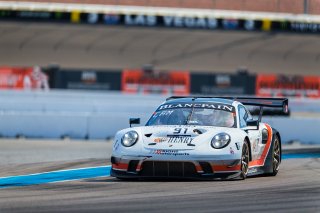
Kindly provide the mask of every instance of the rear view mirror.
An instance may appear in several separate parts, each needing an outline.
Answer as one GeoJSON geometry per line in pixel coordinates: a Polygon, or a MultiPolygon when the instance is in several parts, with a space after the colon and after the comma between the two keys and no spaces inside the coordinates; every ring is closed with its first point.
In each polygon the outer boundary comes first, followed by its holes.
{"type": "Polygon", "coordinates": [[[130,126],[131,128],[132,124],[140,124],[140,118],[130,118],[129,121],[130,126]]]}

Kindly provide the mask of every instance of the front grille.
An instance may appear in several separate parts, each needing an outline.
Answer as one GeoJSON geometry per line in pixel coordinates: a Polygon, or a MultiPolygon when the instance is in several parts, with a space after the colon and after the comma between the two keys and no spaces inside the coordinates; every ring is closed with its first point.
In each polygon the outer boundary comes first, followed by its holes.
{"type": "Polygon", "coordinates": [[[155,176],[156,177],[197,177],[198,175],[194,164],[189,162],[176,162],[156,161],[147,161],[142,164],[142,170],[140,174],[143,176],[147,176],[151,177],[155,176]]]}

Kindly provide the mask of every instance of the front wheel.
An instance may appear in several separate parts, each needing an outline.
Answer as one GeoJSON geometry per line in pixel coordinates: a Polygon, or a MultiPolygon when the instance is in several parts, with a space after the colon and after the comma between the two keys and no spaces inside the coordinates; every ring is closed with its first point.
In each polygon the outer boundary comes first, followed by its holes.
{"type": "Polygon", "coordinates": [[[249,165],[249,148],[248,143],[249,142],[245,141],[242,148],[241,165],[241,169],[240,178],[242,179],[246,179],[248,173],[249,165]]]}

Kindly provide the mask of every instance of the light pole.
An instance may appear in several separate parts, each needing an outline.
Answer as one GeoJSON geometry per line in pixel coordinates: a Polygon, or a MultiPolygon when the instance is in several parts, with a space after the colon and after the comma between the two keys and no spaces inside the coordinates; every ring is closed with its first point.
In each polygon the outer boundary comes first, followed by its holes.
{"type": "Polygon", "coordinates": [[[309,12],[309,0],[304,0],[304,6],[303,4],[304,10],[304,14],[308,14],[309,12]]]}

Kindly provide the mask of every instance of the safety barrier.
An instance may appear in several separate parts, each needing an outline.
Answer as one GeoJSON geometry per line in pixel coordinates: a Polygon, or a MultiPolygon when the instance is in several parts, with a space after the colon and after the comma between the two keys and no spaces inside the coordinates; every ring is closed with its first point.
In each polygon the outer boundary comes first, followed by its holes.
{"type": "Polygon", "coordinates": [[[8,20],[33,21],[40,21],[96,24],[119,25],[134,26],[157,27],[196,28],[213,30],[214,29],[239,30],[258,31],[256,30],[267,31],[301,32],[316,33],[320,33],[320,15],[314,15],[295,14],[285,13],[256,12],[244,11],[237,11],[202,9],[158,7],[132,6],[110,5],[79,4],[27,2],[12,2],[0,1],[0,19],[8,20]]]}
{"type": "MultiPolygon", "coordinates": [[[[133,95],[123,94],[119,92],[105,92],[69,91],[50,91],[46,92],[36,91],[0,91],[0,135],[4,137],[13,137],[20,136],[36,138],[59,138],[66,137],[84,139],[103,139],[113,137],[117,130],[129,127],[128,119],[131,117],[140,117],[142,126],[156,108],[156,107],[164,101],[166,97],[161,95],[133,95]]],[[[283,141],[286,142],[296,140],[305,143],[318,143],[320,136],[318,129],[320,125],[320,117],[295,117],[265,117],[263,119],[281,132],[283,141]]],[[[290,99],[289,103],[290,109],[293,115],[302,112],[307,112],[320,113],[320,101],[309,99],[290,99]]]]}

